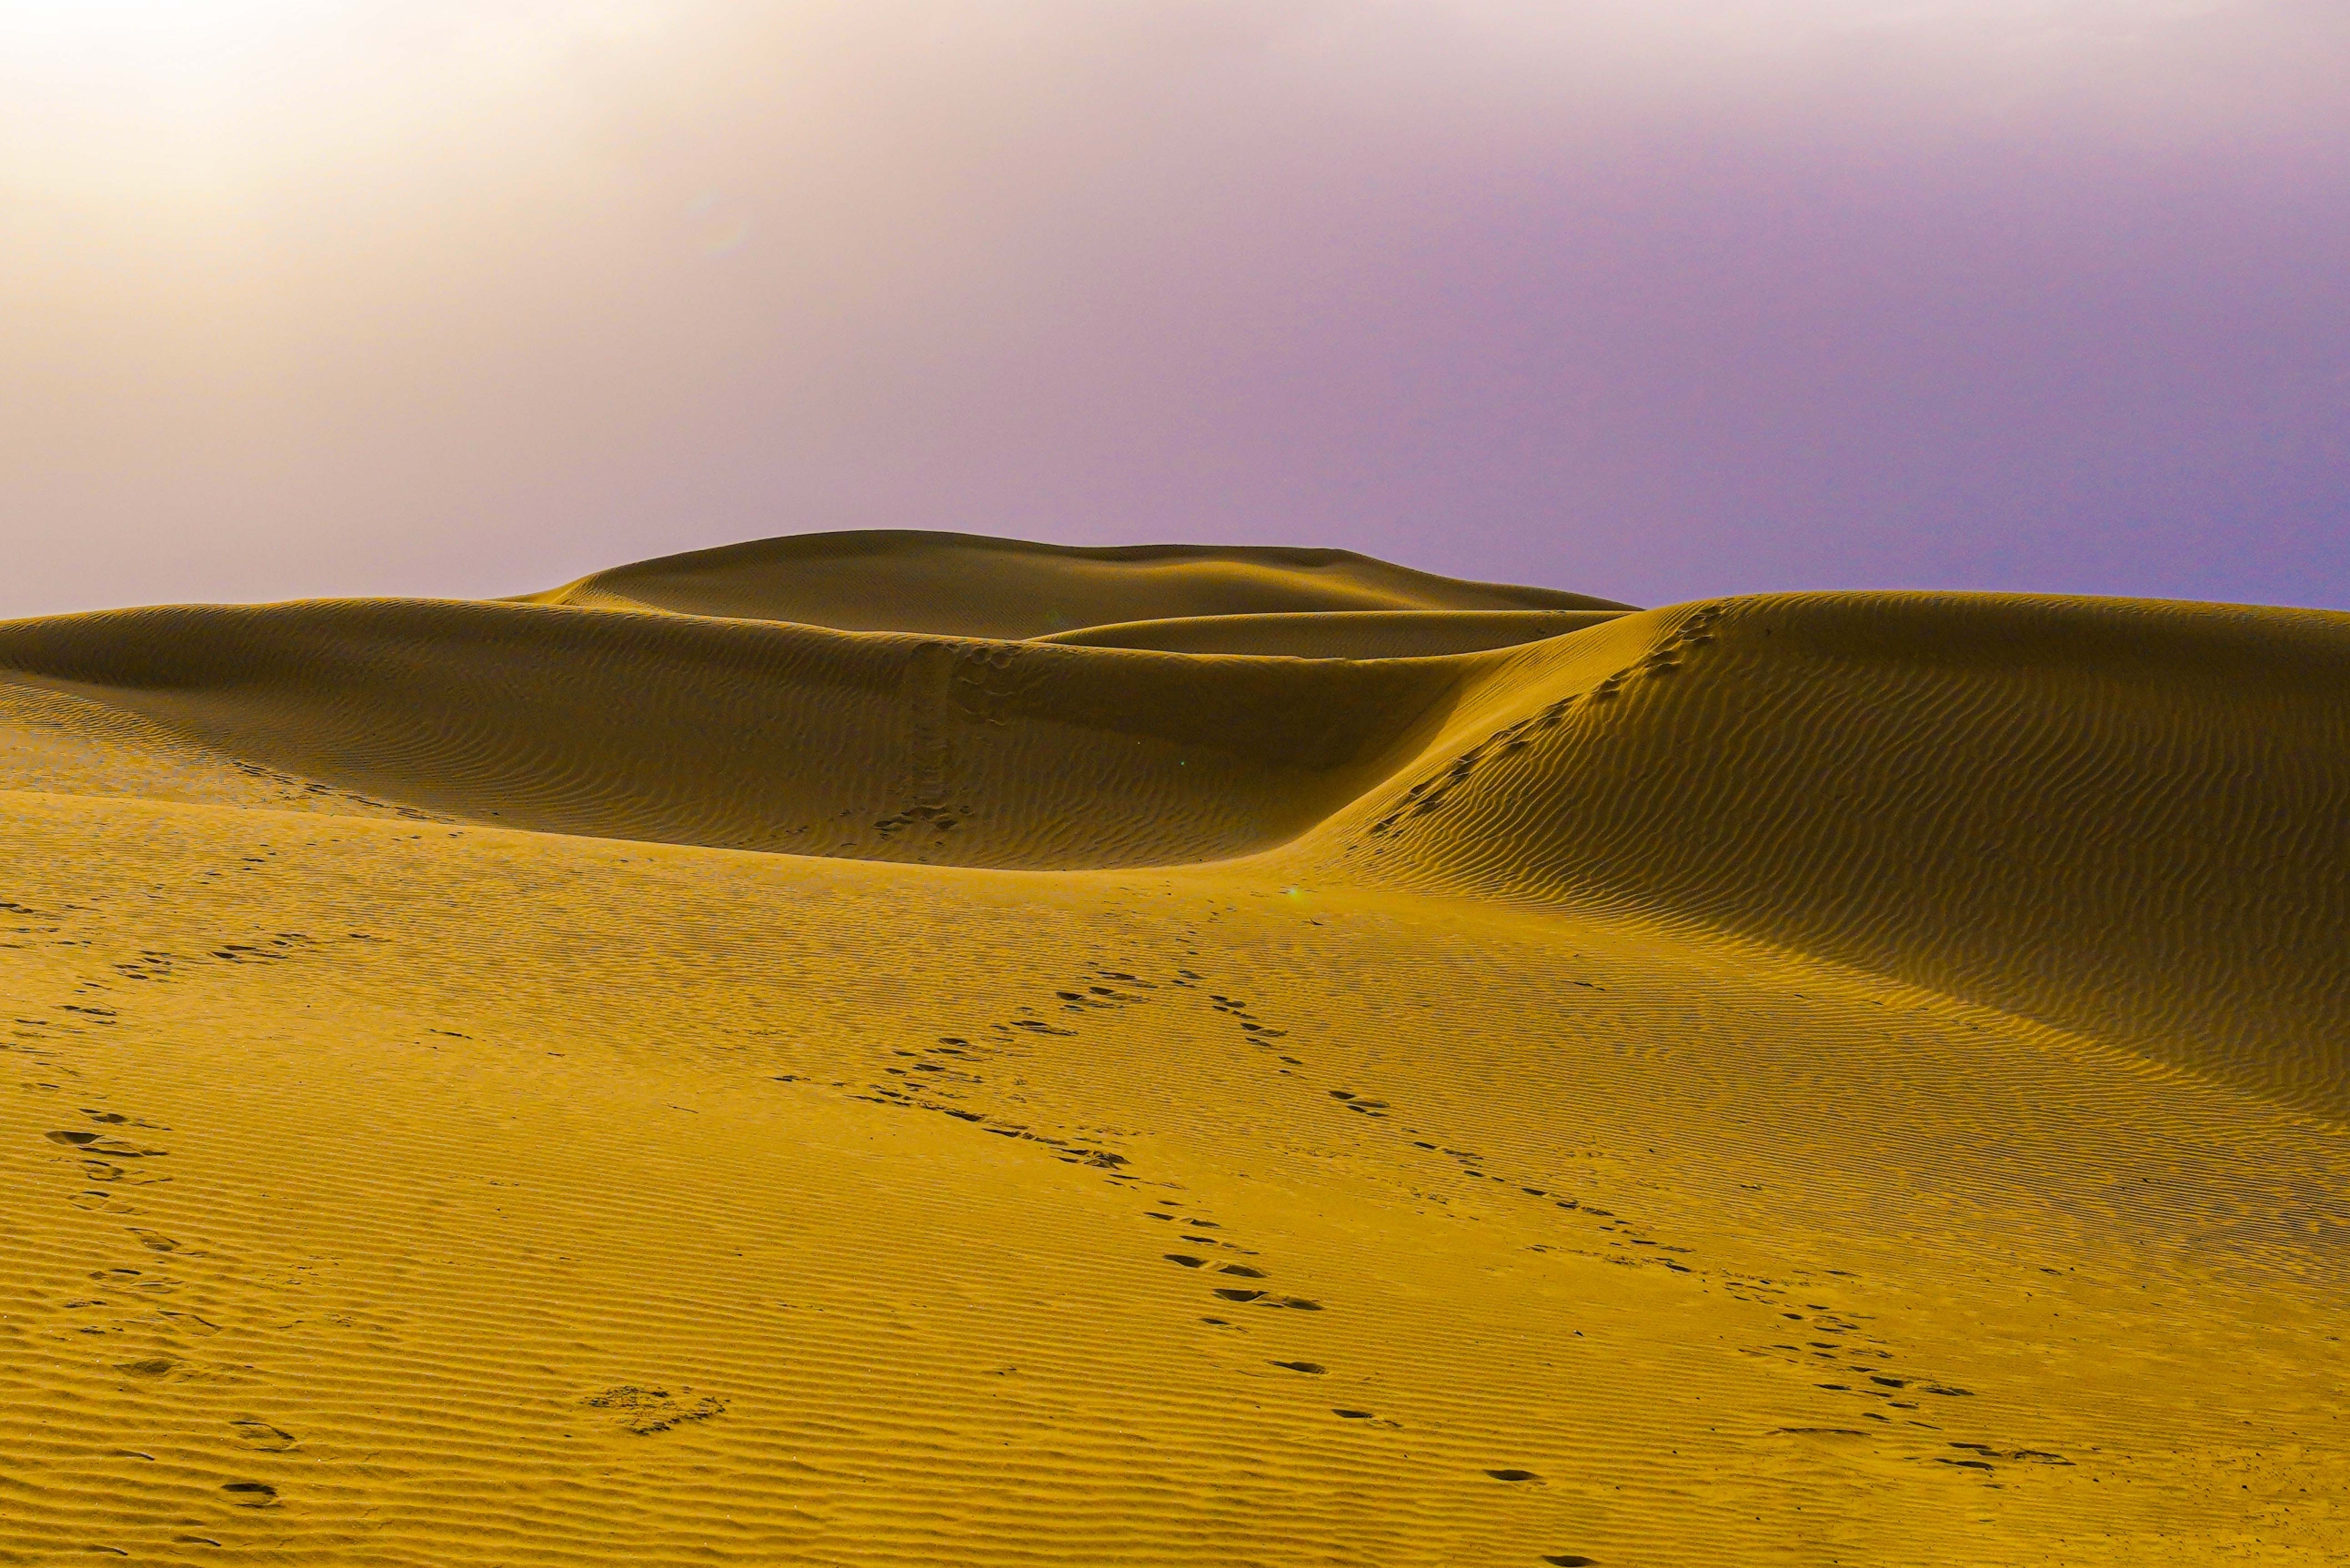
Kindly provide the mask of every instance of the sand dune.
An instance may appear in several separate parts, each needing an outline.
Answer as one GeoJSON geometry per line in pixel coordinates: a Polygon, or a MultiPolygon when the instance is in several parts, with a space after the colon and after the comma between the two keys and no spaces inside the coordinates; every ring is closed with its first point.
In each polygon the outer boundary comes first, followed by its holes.
{"type": "Polygon", "coordinates": [[[136,714],[228,755],[431,810],[539,830],[810,854],[1039,868],[1177,863],[1229,857],[1290,839],[1406,758],[1448,711],[1462,672],[1443,661],[1384,661],[1365,667],[1289,660],[1216,660],[679,617],[643,617],[531,606],[381,602],[124,612],[0,628],[0,658],[51,689],[136,714]]]}
{"type": "Polygon", "coordinates": [[[1658,609],[1436,578],[1331,551],[1080,551],[903,533],[788,539],[623,567],[529,599],[154,609],[0,624],[0,959],[18,1088],[1,1137],[0,1561],[473,1563],[2026,1563],[2330,1561],[2343,1554],[2342,1191],[2350,1177],[2350,616],[1969,595],[1769,595],[1658,609]]]}
{"type": "Polygon", "coordinates": [[[877,531],[793,536],[671,556],[612,569],[529,598],[534,602],[794,622],[849,630],[912,632],[1014,639],[1112,623],[1209,616],[1335,611],[1483,611],[1622,609],[1623,604],[1555,590],[1457,581],[1341,551],[1263,547],[1149,546],[1080,548],[952,534],[877,531]]]}
{"type": "Polygon", "coordinates": [[[1742,599],[1627,618],[1595,634],[1539,645],[1486,674],[1438,742],[1316,835],[1315,871],[1493,896],[1638,908],[1796,949],[2107,1038],[2343,1115],[2350,1104],[2350,617],[2315,612],[2007,597],[1852,594],[1742,599]]]}

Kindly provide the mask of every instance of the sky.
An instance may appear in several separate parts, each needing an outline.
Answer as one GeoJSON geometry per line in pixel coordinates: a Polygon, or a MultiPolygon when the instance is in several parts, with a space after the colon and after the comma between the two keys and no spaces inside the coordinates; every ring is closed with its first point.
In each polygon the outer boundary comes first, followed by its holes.
{"type": "Polygon", "coordinates": [[[2350,12],[2342,0],[0,0],[0,617],[165,602],[528,592],[629,560],[760,536],[842,528],[938,528],[1089,545],[1176,541],[1345,546],[1432,570],[1660,604],[1740,591],[1885,587],[2105,594],[2350,607],[2350,12]]]}

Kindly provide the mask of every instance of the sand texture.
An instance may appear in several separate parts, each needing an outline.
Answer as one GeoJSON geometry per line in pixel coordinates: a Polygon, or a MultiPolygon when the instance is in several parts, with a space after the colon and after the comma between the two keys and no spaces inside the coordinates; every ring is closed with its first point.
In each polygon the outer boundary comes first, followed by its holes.
{"type": "Polygon", "coordinates": [[[1992,595],[1781,594],[1643,610],[1550,590],[1450,581],[1335,551],[1057,547],[899,532],[785,539],[640,564],[518,599],[172,607],[0,623],[0,1563],[470,1564],[2307,1564],[2350,1560],[2350,615],[1992,595]]]}

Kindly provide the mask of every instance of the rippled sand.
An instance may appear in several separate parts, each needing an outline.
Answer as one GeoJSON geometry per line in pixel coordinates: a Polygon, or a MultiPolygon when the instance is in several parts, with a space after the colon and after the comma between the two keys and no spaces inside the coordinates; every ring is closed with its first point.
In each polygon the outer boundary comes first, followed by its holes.
{"type": "Polygon", "coordinates": [[[1835,594],[1739,597],[1645,611],[1546,590],[1453,582],[1331,551],[1065,550],[950,535],[810,535],[624,567],[528,599],[148,609],[0,626],[0,1562],[419,1563],[2314,1563],[2350,1557],[2344,1290],[2350,1282],[2350,616],[2028,597],[1835,594]]]}

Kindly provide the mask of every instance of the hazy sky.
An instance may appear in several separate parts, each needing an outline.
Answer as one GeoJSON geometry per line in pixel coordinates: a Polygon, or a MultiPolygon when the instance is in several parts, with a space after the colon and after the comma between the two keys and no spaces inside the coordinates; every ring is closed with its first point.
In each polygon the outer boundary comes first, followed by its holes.
{"type": "Polygon", "coordinates": [[[2350,606],[2350,13],[2345,0],[851,0],[837,5],[719,0],[0,0],[0,616],[160,600],[522,592],[631,558],[768,535],[867,525],[948,528],[1082,543],[1180,540],[1341,545],[1430,568],[1661,603],[1731,590],[1873,586],[2029,589],[2350,606]]]}

